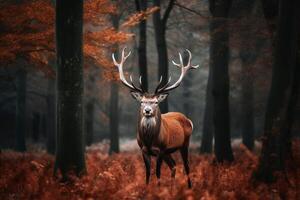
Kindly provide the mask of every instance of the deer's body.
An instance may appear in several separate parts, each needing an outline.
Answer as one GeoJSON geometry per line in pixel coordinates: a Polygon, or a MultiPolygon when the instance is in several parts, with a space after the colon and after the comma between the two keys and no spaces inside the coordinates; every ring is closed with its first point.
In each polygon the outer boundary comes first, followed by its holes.
{"type": "Polygon", "coordinates": [[[139,121],[137,137],[137,141],[141,149],[147,153],[157,156],[158,150],[162,150],[167,152],[174,151],[184,146],[189,147],[189,139],[192,133],[193,127],[191,120],[181,113],[177,112],[169,112],[160,116],[154,117],[150,119],[146,119],[145,117],[141,117],[139,121]]]}
{"type": "Polygon", "coordinates": [[[189,170],[188,153],[189,141],[193,128],[193,122],[183,114],[178,112],[170,112],[165,114],[161,114],[158,104],[164,100],[168,96],[168,92],[178,87],[187,71],[194,68],[194,69],[198,67],[191,64],[191,52],[187,50],[189,54],[188,64],[185,67],[183,63],[181,54],[179,54],[180,60],[180,64],[176,64],[173,60],[173,64],[181,68],[181,74],[178,80],[174,84],[170,85],[171,78],[165,85],[162,85],[162,79],[153,94],[150,94],[145,91],[142,86],[140,76],[140,88],[134,85],[131,75],[130,77],[131,83],[126,81],[123,71],[123,64],[130,54],[125,56],[125,49],[123,49],[122,54],[121,62],[117,63],[113,55],[114,64],[118,67],[120,79],[124,85],[131,89],[132,96],[141,103],[141,105],[138,120],[137,142],[141,149],[146,170],[146,183],[149,183],[151,163],[151,156],[157,156],[156,169],[156,175],[159,182],[162,162],[164,160],[172,172],[172,177],[175,177],[176,168],[175,168],[176,164],[171,155],[174,151],[179,150],[181,154],[185,170],[187,177],[188,187],[191,188],[191,182],[189,176],[189,170]]]}

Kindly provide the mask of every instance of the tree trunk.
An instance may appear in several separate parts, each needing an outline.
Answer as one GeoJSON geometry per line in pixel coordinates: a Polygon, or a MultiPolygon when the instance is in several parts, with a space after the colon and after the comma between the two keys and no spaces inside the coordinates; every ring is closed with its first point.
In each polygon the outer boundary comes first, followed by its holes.
{"type": "Polygon", "coordinates": [[[118,103],[118,99],[119,87],[117,83],[113,82],[111,84],[111,91],[110,118],[110,132],[111,130],[110,137],[110,153],[118,153],[119,151],[119,129],[118,131],[119,125],[119,120],[118,103]]]}
{"type": "Polygon", "coordinates": [[[212,81],[213,107],[214,108],[213,113],[214,128],[215,138],[215,144],[214,149],[217,161],[219,162],[228,161],[233,161],[234,158],[231,147],[230,134],[230,124],[229,101],[229,81],[228,66],[229,58],[228,35],[228,27],[226,18],[228,17],[229,9],[231,5],[231,0],[222,1],[212,0],[210,2],[210,10],[214,18],[212,20],[210,24],[211,43],[210,50],[210,63],[213,72],[212,81]]]}
{"type": "MultiPolygon", "coordinates": [[[[109,152],[112,153],[119,153],[119,111],[118,107],[119,91],[119,84],[113,81],[111,82],[110,95],[110,148],[109,152]]],[[[113,15],[112,18],[112,23],[115,29],[117,30],[119,29],[119,25],[120,17],[119,15],[113,15]]],[[[118,57],[118,53],[116,53],[116,60],[118,57]]],[[[118,45],[116,45],[116,49],[118,49],[118,45]]]]}
{"type": "Polygon", "coordinates": [[[213,132],[214,127],[213,126],[213,104],[212,85],[212,75],[213,77],[211,66],[210,64],[209,74],[206,91],[206,103],[204,112],[203,127],[203,133],[201,143],[200,152],[203,153],[210,153],[212,152],[213,136],[214,133],[213,132]]]}
{"type": "Polygon", "coordinates": [[[82,27],[83,23],[83,0],[74,1],[58,0],[56,3],[56,36],[57,58],[57,85],[58,89],[57,108],[57,126],[58,136],[55,166],[54,173],[58,168],[62,172],[63,178],[67,178],[67,172],[74,169],[77,175],[80,175],[81,173],[86,171],[84,150],[83,127],[83,54],[82,50],[83,36],[83,31],[82,27]]]}
{"type": "Polygon", "coordinates": [[[47,122],[46,115],[44,112],[41,117],[41,134],[43,138],[44,138],[48,137],[46,136],[47,132],[47,122]]]}
{"type": "MultiPolygon", "coordinates": [[[[147,30],[147,24],[146,20],[144,20],[140,22],[139,27],[139,36],[138,55],[138,60],[140,76],[142,76],[142,83],[143,87],[147,92],[148,90],[148,85],[147,66],[147,34],[146,36],[147,30]]],[[[147,8],[147,0],[136,0],[136,5],[137,11],[145,11],[147,8]]]]}
{"type": "Polygon", "coordinates": [[[264,14],[265,18],[266,18],[269,31],[270,32],[272,37],[273,37],[275,32],[276,32],[276,24],[274,19],[277,17],[279,12],[278,11],[279,5],[278,7],[279,1],[280,0],[261,0],[264,14]]]}
{"type": "Polygon", "coordinates": [[[275,40],[275,47],[274,58],[271,87],[268,99],[265,122],[263,145],[258,167],[254,174],[256,179],[267,182],[274,181],[273,172],[277,167],[282,165],[279,155],[281,142],[280,141],[281,139],[286,138],[286,135],[280,137],[282,127],[286,118],[285,114],[287,113],[289,100],[292,93],[291,91],[292,83],[292,75],[294,72],[296,59],[297,41],[297,19],[296,15],[299,2],[295,0],[287,1],[281,0],[279,4],[279,18],[275,40]]]}
{"type": "MultiPolygon", "coordinates": [[[[166,25],[169,14],[174,4],[174,0],[170,0],[167,8],[163,17],[162,19],[161,17],[160,10],[155,12],[153,15],[153,21],[155,32],[155,37],[156,45],[158,56],[158,78],[160,79],[161,75],[162,77],[162,83],[167,83],[168,79],[168,54],[167,50],[166,33],[166,25]]],[[[160,104],[160,109],[162,113],[164,113],[168,112],[168,101],[166,100],[161,103],[160,104]]],[[[153,5],[161,8],[161,4],[160,0],[153,0],[153,5]]]]}
{"type": "MultiPolygon", "coordinates": [[[[279,147],[280,169],[283,170],[285,169],[286,160],[290,159],[292,156],[292,146],[291,142],[292,134],[292,127],[295,121],[296,112],[296,107],[298,102],[300,90],[299,89],[300,81],[299,76],[300,78],[300,64],[299,60],[300,56],[298,55],[297,63],[295,67],[295,70],[293,74],[293,79],[291,89],[290,96],[285,116],[285,119],[281,127],[279,139],[280,144],[279,147]]],[[[299,48],[299,42],[298,44],[298,50],[299,48]]]]}
{"type": "Polygon", "coordinates": [[[85,125],[86,137],[85,135],[86,141],[86,145],[90,146],[92,144],[93,140],[93,136],[94,126],[93,128],[94,122],[94,102],[95,101],[91,100],[86,104],[86,110],[85,125]]]}
{"type": "MultiPolygon", "coordinates": [[[[155,35],[158,55],[158,78],[160,79],[161,75],[162,77],[162,83],[165,83],[166,85],[168,78],[168,56],[165,35],[165,30],[159,30],[160,29],[161,29],[160,25],[156,25],[156,22],[155,25],[154,24],[156,30],[158,29],[158,31],[155,31],[155,35]],[[160,32],[161,32],[161,33],[157,33],[160,32]]],[[[168,99],[167,99],[159,104],[161,113],[167,113],[169,109],[168,108],[168,99]]]]}
{"type": "Polygon", "coordinates": [[[55,154],[56,142],[55,143],[56,137],[56,94],[55,92],[56,88],[55,84],[55,80],[50,78],[48,81],[48,87],[47,106],[47,152],[51,154],[55,154]]]}
{"type": "MultiPolygon", "coordinates": [[[[295,29],[294,41],[292,41],[295,49],[291,50],[292,54],[291,53],[290,64],[294,66],[292,75],[292,79],[290,89],[290,96],[288,102],[285,118],[280,129],[280,146],[278,151],[280,160],[281,168],[279,169],[283,170],[285,169],[287,160],[292,158],[292,128],[297,118],[296,117],[297,113],[299,110],[297,106],[299,104],[300,82],[300,78],[299,80],[300,74],[300,24],[299,20],[300,14],[294,9],[293,25],[295,29]],[[293,64],[295,61],[295,65],[293,64]]],[[[298,0],[295,4],[294,8],[299,8],[300,4],[298,0]]]]}
{"type": "Polygon", "coordinates": [[[241,118],[242,140],[243,144],[250,150],[252,150],[254,146],[255,127],[254,124],[254,80],[253,67],[255,63],[260,42],[256,36],[250,31],[252,27],[252,19],[256,14],[254,9],[255,5],[259,0],[249,0],[246,2],[236,2],[238,10],[234,12],[237,18],[242,18],[247,20],[242,20],[243,26],[245,30],[240,31],[241,42],[242,46],[240,48],[241,69],[242,76],[241,83],[242,88],[241,95],[241,104],[242,109],[241,118]]]}
{"type": "Polygon", "coordinates": [[[32,128],[32,138],[34,142],[38,142],[40,135],[40,128],[41,120],[40,113],[36,112],[33,113],[32,128]]]}
{"type": "Polygon", "coordinates": [[[23,69],[18,69],[20,70],[17,72],[16,87],[16,137],[16,150],[22,152],[26,151],[25,137],[26,133],[26,94],[27,74],[25,70],[23,69]]]}
{"type": "Polygon", "coordinates": [[[245,49],[244,48],[241,52],[242,69],[242,73],[243,77],[241,81],[242,89],[242,114],[241,118],[242,122],[242,139],[243,143],[248,149],[252,150],[254,146],[254,112],[253,114],[254,107],[254,85],[253,81],[254,77],[251,73],[251,69],[253,65],[255,59],[253,53],[250,52],[245,49]]]}

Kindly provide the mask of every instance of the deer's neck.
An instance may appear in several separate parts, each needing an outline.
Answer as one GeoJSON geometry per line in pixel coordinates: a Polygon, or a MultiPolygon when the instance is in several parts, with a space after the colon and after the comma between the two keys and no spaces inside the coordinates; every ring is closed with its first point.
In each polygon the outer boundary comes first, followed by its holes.
{"type": "Polygon", "coordinates": [[[160,130],[161,120],[161,114],[159,110],[157,110],[157,114],[152,117],[146,117],[142,115],[142,112],[140,112],[138,130],[140,137],[143,141],[143,142],[147,147],[151,147],[153,142],[158,138],[160,130]]]}

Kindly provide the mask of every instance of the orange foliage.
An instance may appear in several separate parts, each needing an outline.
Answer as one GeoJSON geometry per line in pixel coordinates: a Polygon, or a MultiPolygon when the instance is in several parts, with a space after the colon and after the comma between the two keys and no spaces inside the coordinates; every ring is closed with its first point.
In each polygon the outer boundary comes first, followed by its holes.
{"type": "Polygon", "coordinates": [[[276,173],[277,181],[271,184],[256,183],[251,181],[250,177],[257,164],[256,159],[257,155],[247,152],[244,148],[235,150],[236,161],[231,164],[214,164],[212,155],[200,155],[197,153],[191,153],[190,162],[191,160],[191,176],[193,183],[193,188],[190,190],[187,189],[182,163],[180,161],[180,156],[176,154],[177,168],[177,173],[174,183],[170,177],[170,171],[164,163],[162,169],[161,187],[157,187],[154,169],[152,169],[151,182],[147,187],[144,182],[144,164],[140,153],[130,152],[126,152],[110,156],[107,154],[108,146],[104,144],[90,148],[87,153],[87,166],[88,174],[83,176],[81,179],[71,176],[70,182],[66,183],[60,183],[58,179],[53,178],[53,157],[46,154],[38,153],[27,153],[1,152],[0,157],[0,199],[58,199],[56,200],[65,199],[199,199],[206,200],[229,199],[233,200],[238,199],[260,199],[264,200],[275,199],[297,199],[298,192],[297,185],[299,183],[300,163],[300,142],[299,140],[294,143],[294,157],[293,166],[289,166],[286,175],[276,173]]]}
{"type": "Polygon", "coordinates": [[[140,21],[145,20],[153,13],[159,10],[159,7],[149,7],[151,8],[147,8],[144,12],[140,12],[136,13],[131,16],[130,16],[128,20],[122,24],[122,27],[129,27],[137,25],[140,21]]]}
{"type": "MultiPolygon", "coordinates": [[[[54,33],[55,15],[55,9],[50,0],[30,0],[12,4],[8,3],[2,3],[0,6],[0,23],[2,31],[0,35],[0,63],[5,64],[12,62],[18,57],[26,58],[32,63],[36,65],[41,69],[47,73],[54,73],[51,68],[47,66],[49,58],[54,57],[55,55],[55,37],[54,33]]],[[[110,56],[105,55],[106,50],[114,44],[124,42],[131,38],[133,35],[123,32],[118,32],[111,27],[112,26],[108,14],[112,15],[116,13],[116,6],[109,0],[86,0],[84,4],[84,55],[86,59],[92,59],[97,65],[109,68],[112,66],[110,56]]]]}
{"type": "Polygon", "coordinates": [[[7,4],[1,5],[0,19],[0,23],[3,30],[0,36],[0,62],[9,62],[13,60],[18,56],[30,57],[32,52],[44,51],[48,51],[54,53],[54,10],[50,2],[51,1],[24,1],[24,3],[18,3],[13,5],[7,4]]]}

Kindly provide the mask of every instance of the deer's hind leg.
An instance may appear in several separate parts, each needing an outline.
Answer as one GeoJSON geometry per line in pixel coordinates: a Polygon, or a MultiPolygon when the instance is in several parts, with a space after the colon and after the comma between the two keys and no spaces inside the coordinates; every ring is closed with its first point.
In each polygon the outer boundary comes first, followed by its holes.
{"type": "Polygon", "coordinates": [[[191,188],[192,186],[192,185],[189,175],[190,167],[189,169],[188,153],[188,146],[185,146],[181,148],[180,151],[182,158],[185,170],[187,177],[188,187],[191,188]]]}
{"type": "Polygon", "coordinates": [[[174,160],[170,154],[166,154],[163,159],[166,163],[170,169],[171,171],[171,177],[174,178],[175,178],[176,170],[176,164],[174,160]]]}

